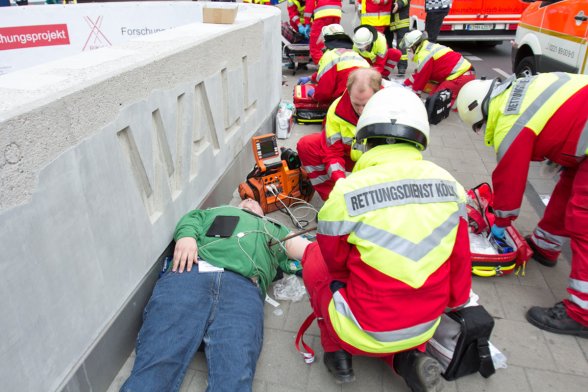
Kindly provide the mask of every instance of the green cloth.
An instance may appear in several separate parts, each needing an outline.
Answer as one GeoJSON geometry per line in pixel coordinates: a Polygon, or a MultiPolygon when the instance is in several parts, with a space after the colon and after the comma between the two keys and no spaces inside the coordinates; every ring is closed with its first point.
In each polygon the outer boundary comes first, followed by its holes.
{"type": "Polygon", "coordinates": [[[175,240],[186,237],[191,237],[197,240],[199,258],[207,261],[212,265],[226,269],[257,280],[264,296],[268,286],[274,279],[278,267],[286,272],[291,270],[287,255],[283,246],[275,245],[270,248],[268,242],[274,239],[283,239],[291,232],[288,228],[264,218],[259,217],[239,208],[230,206],[223,206],[204,210],[194,210],[185,215],[177,224],[174,236],[175,240]],[[227,238],[206,237],[205,234],[215,218],[220,215],[231,216],[239,216],[239,221],[231,237],[227,238]]]}

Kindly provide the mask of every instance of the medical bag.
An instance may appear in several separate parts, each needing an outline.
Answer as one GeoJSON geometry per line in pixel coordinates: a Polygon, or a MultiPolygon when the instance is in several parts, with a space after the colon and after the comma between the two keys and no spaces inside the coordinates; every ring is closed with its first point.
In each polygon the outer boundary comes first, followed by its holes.
{"type": "Polygon", "coordinates": [[[466,375],[478,372],[486,379],[496,372],[491,356],[489,339],[495,323],[492,317],[482,305],[464,307],[456,311],[448,312],[441,316],[441,321],[433,337],[427,344],[426,352],[437,359],[443,368],[442,376],[450,381],[466,375]]]}
{"type": "Polygon", "coordinates": [[[490,232],[495,219],[492,208],[493,200],[493,193],[489,183],[483,183],[467,191],[467,212],[469,228],[470,247],[472,262],[472,274],[483,277],[501,276],[513,273],[518,267],[522,267],[524,276],[524,268],[528,260],[532,255],[532,251],[520,233],[512,224],[505,229],[505,239],[496,239],[490,232]]]}
{"type": "Polygon", "coordinates": [[[317,123],[321,123],[325,117],[330,104],[320,103],[307,95],[310,89],[316,89],[316,84],[310,83],[306,84],[298,85],[294,86],[293,99],[294,105],[296,109],[295,114],[295,121],[300,124],[317,123]]]}
{"type": "Polygon", "coordinates": [[[435,125],[439,123],[444,119],[448,117],[451,110],[452,93],[449,89],[445,89],[435,93],[431,95],[426,99],[425,105],[427,112],[429,124],[435,125]]]}

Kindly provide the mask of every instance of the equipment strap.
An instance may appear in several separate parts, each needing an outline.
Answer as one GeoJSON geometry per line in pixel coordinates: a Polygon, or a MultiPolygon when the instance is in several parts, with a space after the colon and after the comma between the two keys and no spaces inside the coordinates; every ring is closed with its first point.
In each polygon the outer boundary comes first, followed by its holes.
{"type": "Polygon", "coordinates": [[[495,368],[493,363],[487,338],[478,338],[478,343],[477,341],[480,364],[479,373],[485,378],[489,377],[495,373],[495,368]]]}
{"type": "Polygon", "coordinates": [[[295,340],[295,345],[296,349],[303,357],[305,363],[310,364],[314,362],[315,356],[314,350],[304,342],[303,336],[306,331],[312,323],[317,316],[313,312],[307,317],[300,327],[295,340]],[[307,352],[300,350],[300,342],[306,351],[307,352]]]}

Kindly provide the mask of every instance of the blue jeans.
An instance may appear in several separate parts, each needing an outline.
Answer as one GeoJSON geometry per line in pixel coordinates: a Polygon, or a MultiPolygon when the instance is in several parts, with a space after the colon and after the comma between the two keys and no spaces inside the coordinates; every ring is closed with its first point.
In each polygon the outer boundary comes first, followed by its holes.
{"type": "Polygon", "coordinates": [[[208,369],[208,391],[251,391],[257,361],[261,350],[263,337],[263,301],[259,289],[248,279],[229,271],[201,273],[195,268],[190,272],[178,273],[168,272],[159,279],[144,312],[143,324],[137,338],[135,363],[130,376],[121,388],[123,392],[178,391],[181,385],[187,368],[199,346],[204,340],[208,369]]]}

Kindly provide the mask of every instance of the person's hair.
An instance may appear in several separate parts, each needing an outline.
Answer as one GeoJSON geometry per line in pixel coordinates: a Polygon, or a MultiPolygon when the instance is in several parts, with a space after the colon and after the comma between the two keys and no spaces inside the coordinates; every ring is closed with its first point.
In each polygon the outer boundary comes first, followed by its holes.
{"type": "Polygon", "coordinates": [[[366,73],[369,78],[367,86],[375,92],[379,91],[381,87],[382,76],[378,71],[372,68],[358,68],[350,73],[347,82],[346,87],[349,92],[353,86],[357,81],[362,73],[366,73]]]}

